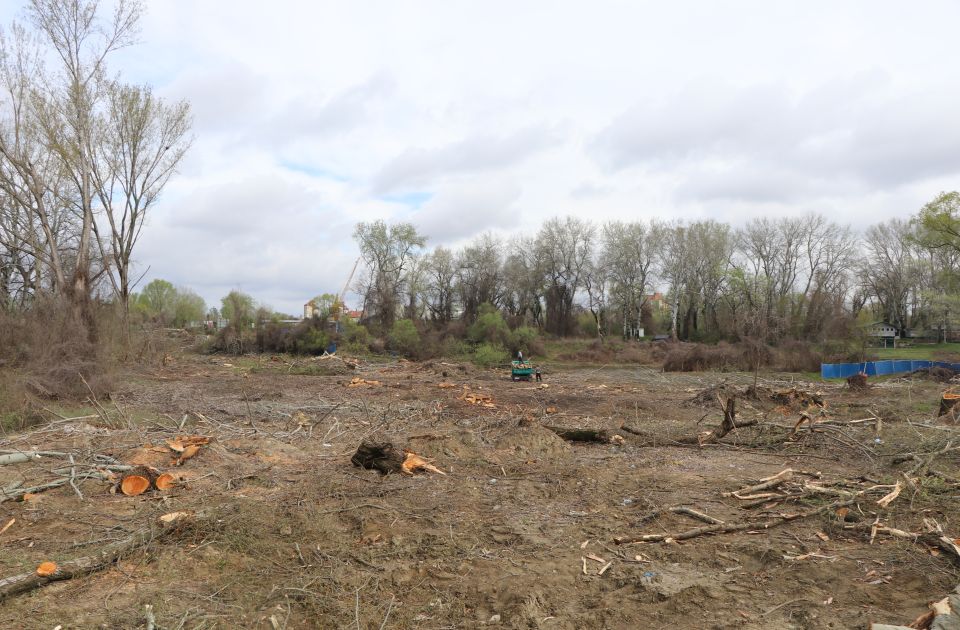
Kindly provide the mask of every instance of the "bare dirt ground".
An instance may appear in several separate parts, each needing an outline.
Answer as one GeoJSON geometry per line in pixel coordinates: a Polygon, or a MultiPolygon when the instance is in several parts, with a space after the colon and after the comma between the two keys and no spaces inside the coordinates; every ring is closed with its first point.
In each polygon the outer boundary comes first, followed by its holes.
{"type": "MultiPolygon", "coordinates": [[[[942,383],[916,379],[889,380],[858,393],[838,384],[761,374],[759,391],[739,398],[737,421],[758,420],[759,424],[733,430],[717,444],[697,445],[695,436],[719,426],[722,416],[716,393],[743,392],[754,378],[745,374],[662,374],[656,368],[600,367],[549,370],[544,385],[511,382],[505,372],[449,363],[360,363],[352,370],[335,362],[181,354],[154,368],[128,373],[118,391],[98,409],[46,405],[64,418],[0,438],[0,451],[53,451],[72,454],[78,470],[96,470],[105,455],[125,464],[147,464],[184,478],[177,488],[130,497],[110,492],[111,482],[88,480],[0,503],[0,543],[0,578],[33,572],[42,560],[65,563],[146,530],[149,540],[98,571],[8,597],[0,603],[0,628],[146,628],[145,605],[152,605],[158,628],[674,628],[867,628],[870,621],[907,624],[957,584],[960,564],[947,547],[885,533],[883,526],[921,534],[939,526],[948,539],[960,535],[956,451],[947,451],[921,470],[915,460],[894,464],[897,454],[935,452],[956,435],[954,426],[934,421],[942,383]],[[351,456],[364,437],[385,437],[429,459],[448,474],[384,475],[350,465],[351,456]],[[684,505],[729,524],[757,522],[757,528],[662,542],[616,544],[615,538],[680,532],[707,525],[688,516],[657,509],[684,505]],[[770,399],[772,393],[793,387],[823,394],[827,413],[810,410],[824,427],[787,436],[809,401],[770,399]],[[788,468],[800,471],[791,487],[774,488],[770,502],[723,496],[788,468]],[[208,435],[212,441],[178,467],[165,443],[179,435],[208,435]],[[599,428],[624,438],[610,443],[567,442],[546,427],[599,428]],[[156,518],[179,510],[192,515],[180,525],[161,530],[156,518]],[[821,513],[764,530],[759,524],[820,508],[821,513]],[[899,479],[903,491],[885,509],[876,503],[899,479]],[[463,392],[490,395],[492,407],[468,403],[463,392]],[[803,490],[804,483],[827,489],[820,494],[803,490]],[[831,503],[852,498],[848,507],[833,510],[831,503]],[[350,386],[354,377],[376,382],[350,386]]],[[[28,487],[63,476],[63,456],[0,466],[0,488],[28,487]]]]}

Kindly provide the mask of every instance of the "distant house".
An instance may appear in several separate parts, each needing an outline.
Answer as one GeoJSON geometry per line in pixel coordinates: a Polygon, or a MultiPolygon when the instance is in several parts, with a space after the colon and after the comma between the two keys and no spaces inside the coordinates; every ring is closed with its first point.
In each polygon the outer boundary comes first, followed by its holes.
{"type": "Polygon", "coordinates": [[[309,319],[313,317],[318,316],[321,314],[320,306],[317,299],[313,299],[304,304],[303,311],[303,319],[309,319]]]}
{"type": "Polygon", "coordinates": [[[670,308],[661,292],[656,292],[652,294],[644,296],[647,303],[652,311],[658,312],[662,312],[670,308]]]}
{"type": "Polygon", "coordinates": [[[868,336],[877,340],[879,345],[883,347],[896,347],[896,342],[900,337],[898,328],[888,322],[882,321],[878,321],[868,325],[866,329],[868,336]]]}

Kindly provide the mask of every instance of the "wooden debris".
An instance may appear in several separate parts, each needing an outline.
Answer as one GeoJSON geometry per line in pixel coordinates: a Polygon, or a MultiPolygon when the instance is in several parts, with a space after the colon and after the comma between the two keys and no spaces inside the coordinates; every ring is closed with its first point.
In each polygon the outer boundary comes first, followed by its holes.
{"type": "Polygon", "coordinates": [[[186,446],[175,461],[175,465],[180,466],[184,463],[183,462],[197,455],[200,450],[200,445],[195,444],[191,444],[186,446]]]}
{"type": "Polygon", "coordinates": [[[721,524],[724,522],[720,520],[686,506],[671,506],[669,507],[661,508],[653,511],[641,517],[637,522],[639,524],[652,520],[666,513],[670,513],[686,515],[709,524],[721,524]]]}
{"type": "Polygon", "coordinates": [[[42,563],[37,567],[36,572],[37,575],[43,577],[47,577],[55,575],[57,573],[58,567],[56,563],[51,561],[47,561],[42,563]]]}
{"type": "Polygon", "coordinates": [[[848,388],[855,391],[861,391],[869,388],[868,378],[863,372],[849,376],[846,380],[848,388]]]}
{"type": "Polygon", "coordinates": [[[457,398],[471,404],[481,406],[485,408],[496,408],[492,396],[485,394],[478,393],[470,391],[470,387],[464,384],[464,392],[457,398]]]}
{"type": "Polygon", "coordinates": [[[139,475],[130,474],[125,476],[122,480],[120,486],[122,493],[127,496],[137,496],[149,489],[151,484],[149,479],[139,475]]]}
{"type": "Polygon", "coordinates": [[[903,488],[903,486],[900,481],[897,481],[894,488],[891,492],[880,499],[875,503],[884,508],[888,507],[900,494],[903,488]]]}
{"type": "Polygon", "coordinates": [[[11,518],[3,527],[4,528],[0,528],[0,535],[1,535],[7,531],[13,524],[15,524],[16,520],[15,518],[11,518]]]}
{"type": "Polygon", "coordinates": [[[442,382],[438,384],[438,388],[445,389],[455,388],[458,386],[454,383],[450,382],[442,382]]]}
{"type": "Polygon", "coordinates": [[[426,460],[410,450],[397,448],[392,442],[379,442],[368,440],[363,440],[351,458],[353,465],[369,469],[375,469],[384,474],[397,473],[409,475],[423,471],[445,474],[442,470],[432,465],[426,460]]]}
{"type": "MultiPolygon", "coordinates": [[[[157,520],[158,526],[149,526],[141,528],[128,537],[104,546],[96,554],[62,562],[56,565],[56,570],[49,575],[39,575],[39,569],[26,573],[0,578],[0,602],[12,596],[33,590],[53,581],[64,580],[98,571],[114,565],[117,560],[151,543],[178,530],[173,525],[179,524],[181,519],[166,523],[161,520],[157,520]]],[[[191,521],[207,518],[201,514],[195,514],[188,517],[191,521]]]]}
{"type": "Polygon", "coordinates": [[[0,466],[21,463],[41,458],[36,452],[18,452],[16,453],[0,454],[0,466]]]}
{"type": "Polygon", "coordinates": [[[155,487],[159,490],[167,490],[177,485],[177,479],[171,473],[163,473],[156,478],[154,482],[155,487]]]}
{"type": "Polygon", "coordinates": [[[177,522],[189,519],[194,513],[187,511],[176,511],[159,516],[159,520],[162,524],[169,525],[173,524],[177,522]]]}
{"type": "Polygon", "coordinates": [[[951,390],[948,390],[942,393],[938,414],[938,418],[951,413],[954,408],[960,401],[960,393],[957,393],[951,390]]]}
{"type": "Polygon", "coordinates": [[[714,430],[701,433],[696,436],[696,443],[701,446],[717,442],[722,438],[735,429],[756,425],[758,421],[754,420],[743,421],[738,423],[736,419],[736,397],[729,397],[726,403],[720,402],[724,417],[720,425],[714,430]]]}
{"type": "Polygon", "coordinates": [[[575,429],[544,425],[546,428],[555,433],[560,437],[565,440],[576,442],[606,443],[610,443],[613,436],[605,430],[587,429],[575,429]]]}
{"type": "Polygon", "coordinates": [[[358,377],[353,377],[346,387],[357,387],[365,385],[373,386],[377,386],[381,385],[381,382],[376,380],[368,380],[358,377]]]}
{"type": "Polygon", "coordinates": [[[725,497],[733,497],[742,500],[760,498],[767,498],[757,496],[755,493],[779,487],[782,484],[793,479],[794,473],[792,469],[788,468],[773,476],[763,479],[758,484],[742,488],[736,491],[721,493],[725,497]]]}
{"type": "Polygon", "coordinates": [[[146,466],[137,466],[122,475],[120,479],[119,488],[122,493],[127,496],[137,496],[144,493],[152,487],[160,472],[153,468],[146,466]]]}
{"type": "Polygon", "coordinates": [[[612,560],[611,560],[598,571],[597,576],[601,576],[612,566],[613,562],[612,560]]]}
{"type": "Polygon", "coordinates": [[[784,514],[779,517],[757,522],[718,524],[701,527],[674,534],[654,534],[631,536],[622,536],[613,538],[616,544],[627,544],[641,542],[663,542],[668,540],[681,541],[705,535],[728,533],[751,530],[763,530],[782,525],[786,523],[807,518],[836,510],[837,508],[851,505],[859,499],[859,494],[856,498],[839,501],[814,509],[793,514],[784,514]]]}
{"type": "Polygon", "coordinates": [[[405,474],[411,475],[421,471],[434,472],[443,475],[447,474],[418,455],[408,450],[404,450],[405,458],[401,465],[401,472],[405,474]]]}

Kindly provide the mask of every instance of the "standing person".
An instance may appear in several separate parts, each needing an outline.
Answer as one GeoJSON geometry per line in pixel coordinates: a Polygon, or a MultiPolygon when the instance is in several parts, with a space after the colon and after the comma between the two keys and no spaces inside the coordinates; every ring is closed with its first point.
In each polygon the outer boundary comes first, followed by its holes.
{"type": "Polygon", "coordinates": [[[517,357],[517,359],[519,363],[523,363],[524,362],[523,358],[522,351],[518,350],[517,357]]]}
{"type": "Polygon", "coordinates": [[[540,366],[535,367],[535,371],[536,381],[538,382],[542,382],[541,370],[540,366]]]}

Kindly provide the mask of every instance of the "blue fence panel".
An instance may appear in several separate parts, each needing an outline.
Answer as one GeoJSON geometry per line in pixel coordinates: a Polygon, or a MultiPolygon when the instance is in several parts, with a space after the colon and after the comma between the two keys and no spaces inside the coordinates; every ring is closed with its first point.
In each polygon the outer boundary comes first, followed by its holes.
{"type": "Polygon", "coordinates": [[[845,378],[862,372],[868,376],[879,376],[910,372],[920,369],[936,366],[944,367],[960,373],[960,363],[954,363],[939,361],[917,360],[888,360],[858,363],[821,364],[821,377],[824,379],[845,378]]]}

